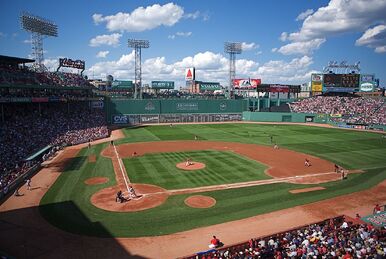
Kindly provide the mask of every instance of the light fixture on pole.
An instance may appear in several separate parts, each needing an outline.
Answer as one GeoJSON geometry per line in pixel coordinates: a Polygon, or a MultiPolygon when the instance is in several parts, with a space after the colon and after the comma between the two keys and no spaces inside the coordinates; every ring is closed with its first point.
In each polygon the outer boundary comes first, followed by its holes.
{"type": "Polygon", "coordinates": [[[129,39],[128,42],[128,46],[135,49],[135,79],[134,88],[135,86],[134,93],[134,99],[138,99],[138,87],[140,90],[140,99],[142,99],[142,81],[141,60],[141,49],[144,48],[149,48],[150,45],[148,40],[129,39]]]}

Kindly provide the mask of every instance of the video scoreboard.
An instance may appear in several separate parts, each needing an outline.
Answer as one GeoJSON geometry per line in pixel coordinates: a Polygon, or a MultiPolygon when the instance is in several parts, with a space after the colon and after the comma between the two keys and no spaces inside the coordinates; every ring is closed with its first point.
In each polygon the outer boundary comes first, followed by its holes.
{"type": "Polygon", "coordinates": [[[335,87],[354,88],[359,88],[360,80],[360,75],[358,74],[324,74],[323,79],[323,83],[324,87],[335,87]]]}

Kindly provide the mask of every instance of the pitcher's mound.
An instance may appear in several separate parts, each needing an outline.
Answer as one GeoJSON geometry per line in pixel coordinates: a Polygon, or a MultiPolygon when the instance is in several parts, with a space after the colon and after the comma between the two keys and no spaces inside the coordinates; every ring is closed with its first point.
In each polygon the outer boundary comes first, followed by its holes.
{"type": "Polygon", "coordinates": [[[197,170],[202,169],[206,167],[207,166],[203,163],[193,161],[192,160],[188,166],[186,163],[187,162],[183,162],[176,164],[176,167],[183,170],[197,170]]]}
{"type": "Polygon", "coordinates": [[[191,196],[185,199],[185,204],[191,207],[196,208],[208,208],[212,207],[216,204],[216,200],[213,198],[208,196],[200,195],[193,195],[195,196],[191,196]]]}

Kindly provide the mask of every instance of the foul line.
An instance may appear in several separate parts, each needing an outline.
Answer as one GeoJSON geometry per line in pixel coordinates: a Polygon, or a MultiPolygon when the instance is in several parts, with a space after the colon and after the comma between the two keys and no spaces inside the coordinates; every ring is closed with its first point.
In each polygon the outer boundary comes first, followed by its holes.
{"type": "Polygon", "coordinates": [[[272,184],[276,183],[289,182],[292,180],[296,180],[306,178],[328,175],[337,175],[337,172],[328,172],[324,173],[319,173],[297,176],[293,176],[280,178],[276,178],[264,180],[251,181],[247,182],[236,183],[205,186],[189,188],[169,190],[162,192],[158,192],[146,194],[147,195],[151,195],[158,194],[167,193],[171,195],[176,195],[190,193],[197,193],[210,191],[214,191],[228,189],[232,189],[262,185],[272,184]]]}
{"type": "Polygon", "coordinates": [[[128,192],[129,192],[129,185],[130,181],[127,175],[127,178],[126,176],[127,174],[126,171],[122,165],[122,163],[121,158],[120,158],[116,149],[116,147],[117,146],[113,145],[114,150],[120,167],[120,170],[124,179],[125,184],[128,192]]]}

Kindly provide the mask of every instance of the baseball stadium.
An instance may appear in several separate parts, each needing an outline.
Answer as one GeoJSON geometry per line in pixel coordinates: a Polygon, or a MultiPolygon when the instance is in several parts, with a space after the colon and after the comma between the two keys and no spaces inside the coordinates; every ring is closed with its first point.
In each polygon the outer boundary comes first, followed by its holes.
{"type": "Polygon", "coordinates": [[[24,31],[41,36],[33,42],[34,58],[0,55],[0,258],[271,258],[386,258],[386,103],[385,92],[375,74],[362,72],[359,64],[330,62],[319,72],[311,72],[308,85],[267,82],[259,78],[236,79],[235,55],[242,53],[240,42],[225,42],[224,51],[229,57],[229,77],[223,79],[228,83],[199,81],[197,72],[201,67],[185,67],[184,86],[178,90],[173,79],[142,84],[141,63],[141,49],[149,48],[149,41],[132,39],[127,42],[136,56],[132,81],[114,80],[111,75],[97,82],[82,74],[86,66],[86,61],[60,57],[56,71],[50,71],[44,66],[42,36],[56,37],[58,28],[54,22],[24,12],[20,18],[24,31]]]}

